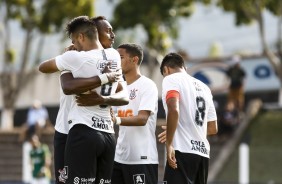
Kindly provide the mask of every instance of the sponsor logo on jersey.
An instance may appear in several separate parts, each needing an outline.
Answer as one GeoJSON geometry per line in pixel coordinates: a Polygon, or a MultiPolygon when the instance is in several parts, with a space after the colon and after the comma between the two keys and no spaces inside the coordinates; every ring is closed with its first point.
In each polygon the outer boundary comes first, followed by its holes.
{"type": "Polygon", "coordinates": [[[105,130],[109,130],[109,128],[110,130],[111,120],[106,120],[102,118],[98,118],[93,116],[92,119],[93,122],[92,127],[105,130]]]}
{"type": "Polygon", "coordinates": [[[136,98],[138,89],[134,89],[130,90],[130,92],[129,99],[132,100],[136,98]]]}
{"type": "Polygon", "coordinates": [[[107,64],[110,63],[109,68],[112,69],[116,69],[117,67],[117,62],[109,60],[99,60],[97,64],[97,69],[101,71],[101,74],[107,64]]]}
{"type": "Polygon", "coordinates": [[[145,184],[145,174],[135,174],[137,175],[133,175],[134,184],[145,184]]]}
{"type": "Polygon", "coordinates": [[[65,183],[68,178],[68,166],[64,166],[64,168],[57,171],[60,173],[58,179],[60,182],[65,183]]]}
{"type": "Polygon", "coordinates": [[[193,151],[196,151],[204,154],[209,155],[209,153],[205,146],[205,143],[201,141],[199,141],[191,140],[192,148],[193,151]]]}
{"type": "Polygon", "coordinates": [[[127,109],[125,110],[118,110],[118,117],[128,117],[133,116],[133,110],[131,109],[127,109]]]}

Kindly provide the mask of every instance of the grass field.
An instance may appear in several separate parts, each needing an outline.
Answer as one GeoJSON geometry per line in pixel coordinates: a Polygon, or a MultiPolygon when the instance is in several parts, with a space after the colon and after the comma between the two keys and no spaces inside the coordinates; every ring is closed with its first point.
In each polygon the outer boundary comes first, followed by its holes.
{"type": "MultiPolygon", "coordinates": [[[[282,114],[281,109],[280,111],[276,111],[260,112],[256,118],[252,120],[251,125],[245,135],[248,139],[250,144],[250,183],[256,183],[275,184],[282,183],[282,114]]],[[[220,183],[238,183],[238,148],[233,154],[218,177],[217,180],[220,183]]]]}

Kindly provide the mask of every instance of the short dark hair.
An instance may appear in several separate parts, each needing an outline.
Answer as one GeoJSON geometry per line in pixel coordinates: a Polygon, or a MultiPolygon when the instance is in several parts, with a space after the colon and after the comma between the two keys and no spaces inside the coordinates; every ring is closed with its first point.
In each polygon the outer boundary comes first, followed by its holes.
{"type": "Polygon", "coordinates": [[[97,17],[93,17],[89,19],[94,22],[96,25],[100,22],[98,21],[107,20],[106,17],[102,16],[95,16],[97,17]]]}
{"type": "Polygon", "coordinates": [[[163,72],[164,66],[167,66],[173,68],[183,68],[185,67],[184,62],[184,60],[181,55],[180,55],[176,53],[170,53],[166,55],[163,59],[160,67],[160,71],[163,76],[163,72]]]}
{"type": "Polygon", "coordinates": [[[88,16],[80,16],[76,17],[69,22],[66,27],[66,31],[69,38],[73,33],[84,33],[89,39],[93,39],[97,33],[97,28],[94,22],[90,20],[88,16]]]}
{"type": "Polygon", "coordinates": [[[96,16],[98,17],[93,17],[89,19],[96,25],[96,26],[99,31],[101,29],[100,22],[101,21],[107,21],[106,17],[102,16],[96,16]]]}
{"type": "Polygon", "coordinates": [[[129,43],[125,44],[122,44],[118,46],[118,48],[122,48],[125,49],[128,54],[132,57],[137,56],[139,59],[137,64],[140,65],[141,65],[141,64],[143,60],[143,50],[141,46],[133,43],[129,43]]]}

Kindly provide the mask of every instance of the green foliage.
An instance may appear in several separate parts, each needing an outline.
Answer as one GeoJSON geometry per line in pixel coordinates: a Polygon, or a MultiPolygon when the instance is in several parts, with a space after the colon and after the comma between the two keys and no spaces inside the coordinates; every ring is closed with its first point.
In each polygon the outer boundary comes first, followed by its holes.
{"type": "Polygon", "coordinates": [[[6,53],[6,58],[7,58],[5,62],[9,63],[13,63],[15,59],[15,51],[11,49],[6,50],[6,51],[5,55],[6,53]]]}
{"type": "Polygon", "coordinates": [[[49,33],[53,31],[59,31],[64,25],[65,21],[73,18],[77,16],[84,15],[93,16],[94,12],[93,5],[95,0],[67,0],[69,1],[61,0],[46,0],[42,1],[34,0],[0,0],[0,5],[4,5],[6,12],[6,18],[9,20],[14,19],[19,21],[23,29],[28,30],[36,29],[42,33],[49,33]]]}
{"type": "Polygon", "coordinates": [[[277,16],[281,16],[282,14],[282,1],[280,0],[268,0],[266,5],[266,9],[267,9],[275,15],[277,16]]]}
{"type": "Polygon", "coordinates": [[[40,26],[40,28],[43,32],[47,32],[50,31],[50,26],[53,25],[56,30],[59,30],[65,21],[66,19],[70,19],[81,15],[93,16],[94,12],[93,6],[94,2],[94,0],[67,0],[69,1],[61,0],[46,0],[42,7],[42,18],[40,26]]]}
{"type": "Polygon", "coordinates": [[[268,10],[275,15],[281,15],[282,13],[282,1],[280,0],[217,0],[217,5],[222,8],[226,11],[235,13],[236,21],[236,25],[247,24],[248,24],[253,21],[251,20],[255,20],[259,19],[259,12],[261,12],[266,9],[268,10]]]}
{"type": "MultiPolygon", "coordinates": [[[[115,29],[121,29],[134,28],[137,24],[142,24],[147,33],[148,38],[147,43],[148,46],[155,49],[160,52],[164,52],[167,48],[166,41],[169,37],[176,38],[178,37],[178,26],[177,18],[182,17],[188,17],[193,13],[192,5],[194,1],[192,0],[161,0],[157,1],[145,0],[121,0],[119,4],[116,7],[114,13],[114,18],[112,24],[115,29]]],[[[202,2],[209,2],[209,0],[205,0],[202,2]]]]}
{"type": "MultiPolygon", "coordinates": [[[[0,77],[1,86],[4,87],[3,94],[3,105],[4,109],[13,109],[22,86],[26,85],[33,74],[33,70],[26,72],[29,65],[29,63],[37,63],[30,59],[30,55],[34,54],[31,46],[37,42],[34,42],[35,35],[43,40],[44,35],[52,32],[61,31],[61,28],[65,27],[64,23],[77,16],[83,15],[94,16],[93,8],[94,0],[21,0],[0,0],[1,20],[0,25],[1,23],[0,35],[4,47],[3,49],[4,53],[1,61],[4,61],[4,71],[9,71],[5,74],[9,77],[0,77]],[[11,42],[10,25],[10,21],[18,22],[25,36],[21,37],[23,45],[24,46],[20,47],[22,55],[19,59],[19,70],[15,70],[16,67],[11,66],[15,55],[11,50],[11,42]],[[13,76],[15,72],[17,75],[13,76]]],[[[38,61],[42,52],[43,43],[39,40],[37,50],[35,60],[38,61]]]]}

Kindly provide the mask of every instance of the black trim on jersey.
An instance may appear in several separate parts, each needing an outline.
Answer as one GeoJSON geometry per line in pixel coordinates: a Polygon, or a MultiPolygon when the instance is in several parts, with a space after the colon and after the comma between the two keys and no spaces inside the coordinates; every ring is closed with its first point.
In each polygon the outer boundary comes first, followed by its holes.
{"type": "Polygon", "coordinates": [[[103,59],[106,60],[107,60],[106,54],[104,48],[102,51],[103,59]]]}

